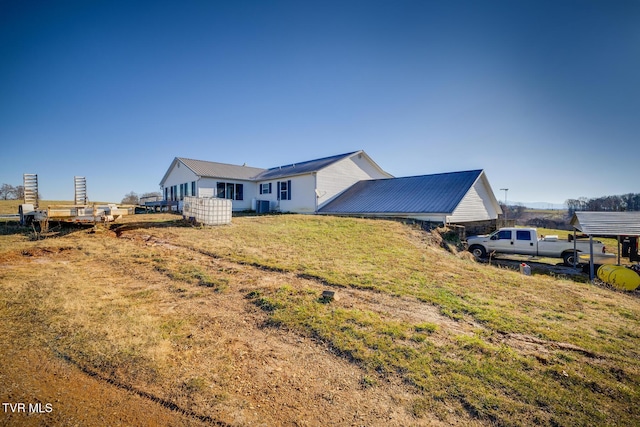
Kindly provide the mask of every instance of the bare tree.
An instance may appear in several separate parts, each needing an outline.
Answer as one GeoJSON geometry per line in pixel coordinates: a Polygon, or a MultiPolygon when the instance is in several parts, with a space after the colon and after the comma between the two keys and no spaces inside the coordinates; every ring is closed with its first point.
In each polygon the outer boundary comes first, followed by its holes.
{"type": "Polygon", "coordinates": [[[0,188],[0,199],[7,200],[12,199],[16,199],[17,197],[16,187],[13,186],[5,183],[0,188]]]}
{"type": "Polygon", "coordinates": [[[24,199],[25,194],[25,190],[23,185],[19,185],[15,187],[15,193],[16,199],[24,199]]]}
{"type": "Polygon", "coordinates": [[[498,202],[502,210],[506,215],[508,219],[520,219],[525,211],[526,210],[525,206],[521,205],[507,205],[506,204],[498,202]]]}
{"type": "Polygon", "coordinates": [[[136,192],[131,191],[131,192],[125,195],[121,202],[123,204],[128,204],[135,205],[139,204],[139,197],[136,192]]]}

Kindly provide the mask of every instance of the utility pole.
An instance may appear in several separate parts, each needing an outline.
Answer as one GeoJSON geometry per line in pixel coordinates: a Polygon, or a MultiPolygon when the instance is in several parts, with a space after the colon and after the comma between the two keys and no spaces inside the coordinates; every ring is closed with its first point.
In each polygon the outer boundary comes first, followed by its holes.
{"type": "Polygon", "coordinates": [[[507,188],[501,188],[500,191],[504,191],[505,193],[505,213],[504,211],[505,226],[507,225],[506,223],[508,215],[507,198],[507,193],[509,189],[507,188]]]}

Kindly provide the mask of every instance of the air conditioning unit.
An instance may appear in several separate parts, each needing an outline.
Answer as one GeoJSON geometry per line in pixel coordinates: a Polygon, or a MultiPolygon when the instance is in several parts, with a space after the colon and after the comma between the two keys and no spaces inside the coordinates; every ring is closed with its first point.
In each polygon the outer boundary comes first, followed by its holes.
{"type": "Polygon", "coordinates": [[[269,213],[270,211],[270,201],[266,200],[257,200],[256,203],[256,213],[260,214],[269,213]]]}

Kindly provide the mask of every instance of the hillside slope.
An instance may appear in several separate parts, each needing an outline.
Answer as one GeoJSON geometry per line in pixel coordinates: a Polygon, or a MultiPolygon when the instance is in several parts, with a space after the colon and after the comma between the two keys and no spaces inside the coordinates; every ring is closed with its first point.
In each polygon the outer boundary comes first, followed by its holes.
{"type": "Polygon", "coordinates": [[[429,235],[396,222],[293,215],[235,218],[231,226],[208,228],[184,226],[169,216],[141,215],[93,234],[84,229],[42,241],[31,241],[27,232],[6,226],[0,239],[1,347],[3,384],[14,384],[0,392],[3,401],[45,401],[56,398],[53,412],[32,417],[6,413],[0,422],[46,424],[88,423],[107,420],[110,424],[127,423],[126,415],[144,400],[147,419],[175,425],[413,425],[488,424],[511,425],[634,425],[640,417],[638,402],[640,386],[640,305],[638,297],[589,285],[543,277],[527,277],[457,257],[437,247],[429,235]],[[34,371],[32,360],[40,360],[44,371],[74,377],[110,411],[80,405],[72,396],[84,395],[67,382],[23,375],[34,371]],[[337,300],[321,299],[322,290],[336,291],[337,300]],[[126,409],[112,405],[118,399],[127,401],[126,409]]]}

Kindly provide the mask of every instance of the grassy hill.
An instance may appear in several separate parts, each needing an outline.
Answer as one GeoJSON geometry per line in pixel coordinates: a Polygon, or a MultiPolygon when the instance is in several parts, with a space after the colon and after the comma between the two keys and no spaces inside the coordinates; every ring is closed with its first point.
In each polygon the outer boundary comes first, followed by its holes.
{"type": "MultiPolygon", "coordinates": [[[[27,233],[7,228],[0,238],[0,314],[3,318],[0,357],[15,362],[1,374],[22,386],[0,396],[45,401],[53,386],[24,375],[35,368],[18,362],[36,354],[44,360],[63,361],[57,368],[81,382],[88,376],[102,381],[87,386],[98,397],[114,387],[148,401],[145,416],[179,425],[216,422],[222,425],[287,424],[448,425],[453,423],[515,425],[636,425],[640,415],[640,301],[637,295],[544,276],[523,276],[514,272],[480,264],[441,249],[437,237],[391,221],[291,215],[234,218],[231,226],[204,228],[184,226],[172,216],[139,215],[107,231],[79,231],[43,241],[31,241],[27,233]],[[321,299],[322,290],[335,290],[336,300],[321,299]]],[[[73,413],[75,403],[69,398],[47,421],[102,422],[106,411],[73,413]]],[[[66,391],[67,382],[54,384],[66,391]]]]}

